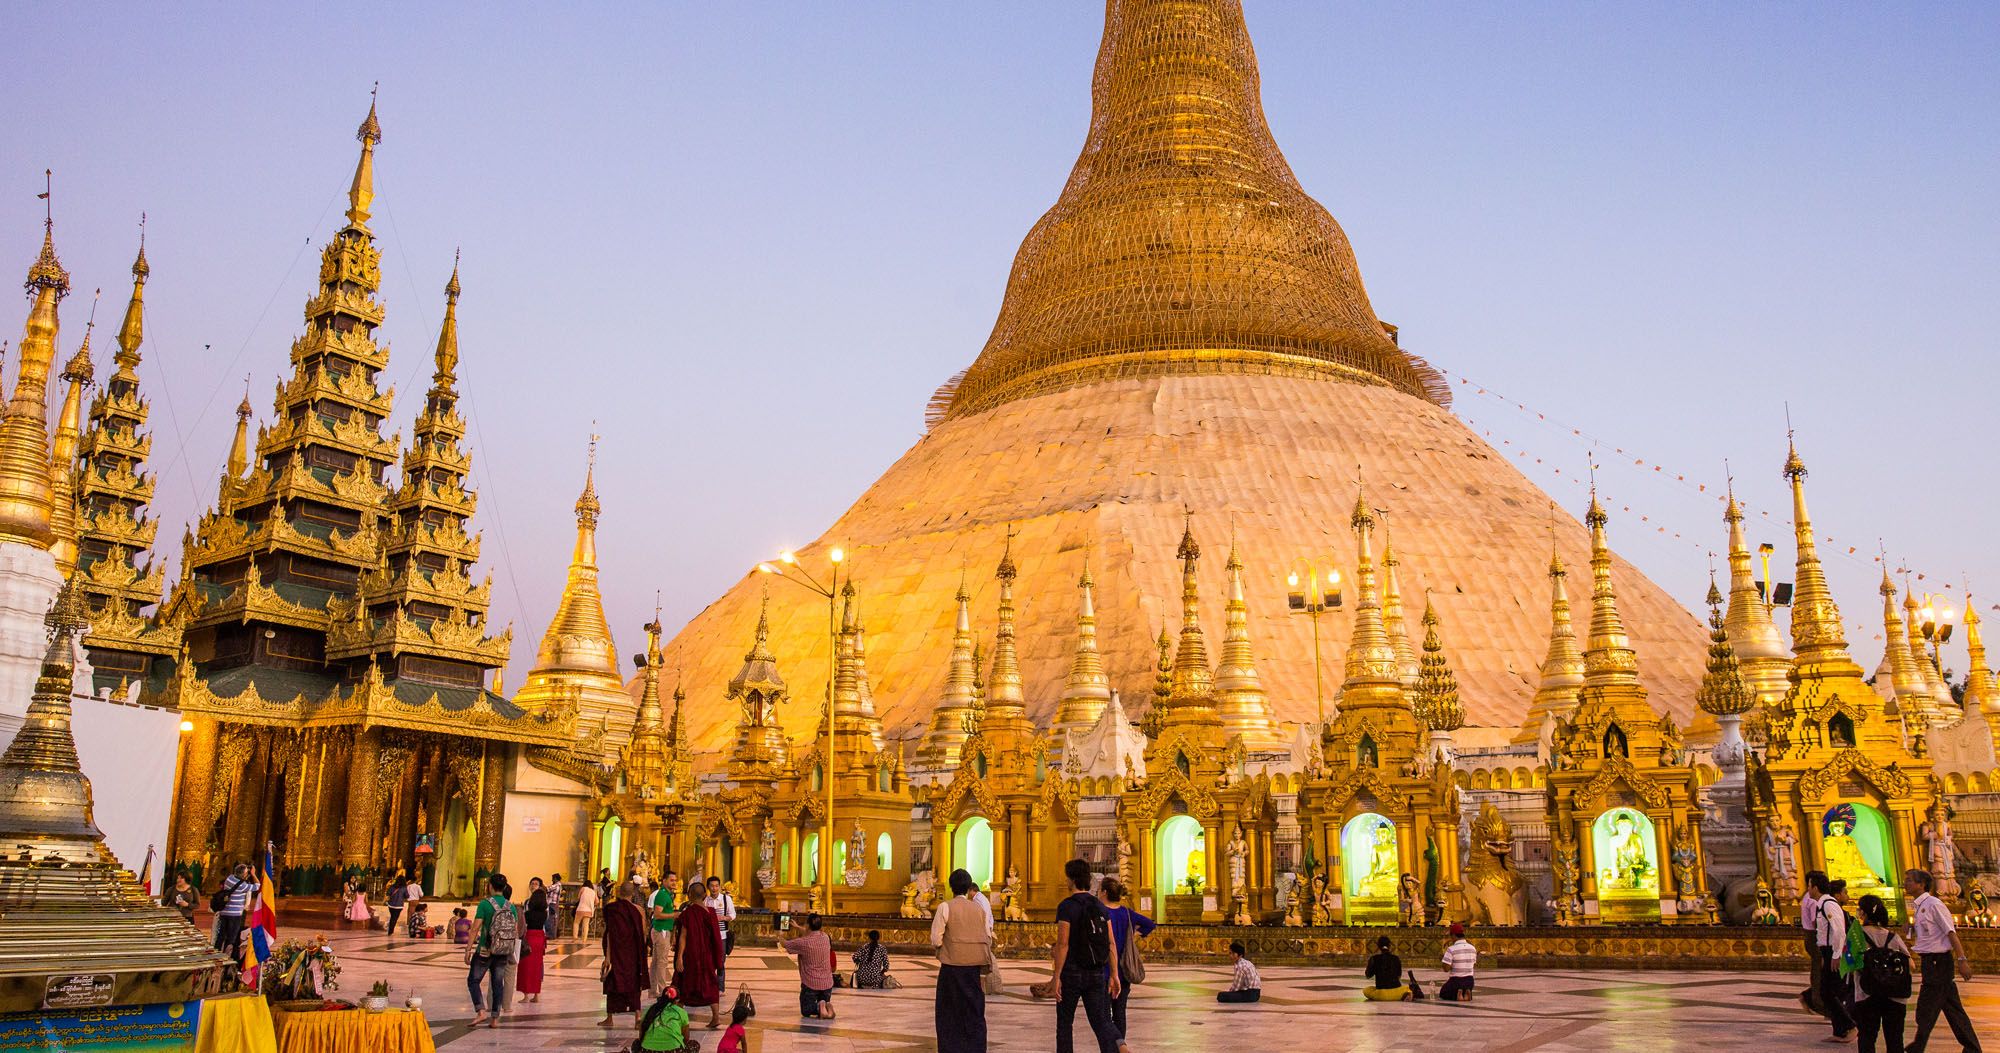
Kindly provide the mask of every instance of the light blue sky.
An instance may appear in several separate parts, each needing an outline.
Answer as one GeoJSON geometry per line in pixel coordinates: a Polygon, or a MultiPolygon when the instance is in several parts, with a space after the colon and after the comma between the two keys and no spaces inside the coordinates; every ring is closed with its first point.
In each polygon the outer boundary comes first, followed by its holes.
{"type": "MultiPolygon", "coordinates": [[[[926,396],[976,354],[991,327],[1017,242],[1058,191],[1081,142],[1102,12],[1092,1],[475,6],[45,6],[15,12],[0,75],[0,265],[26,270],[39,239],[41,169],[55,168],[59,248],[79,290],[65,305],[64,351],[80,339],[92,286],[104,286],[104,352],[124,299],[138,213],[151,214],[147,360],[164,549],[212,498],[244,373],[265,416],[325,239],[336,225],[371,81],[382,81],[377,211],[401,430],[420,401],[454,247],[465,249],[461,332],[495,620],[515,622],[517,684],[561,586],[587,435],[598,421],[607,605],[624,651],[635,651],[657,587],[674,628],[775,547],[812,539],[919,435],[926,396]]],[[[1575,511],[1584,431],[1647,461],[1600,470],[1620,549],[1691,604],[1705,587],[1705,550],[1722,542],[1712,491],[1730,457],[1742,495],[1774,516],[1752,539],[1786,542],[1782,403],[1791,401],[1821,531],[1871,556],[1878,536],[1937,583],[1966,574],[1998,600],[1992,421],[2000,311],[2000,9],[1984,4],[1384,4],[1248,2],[1271,124],[1301,181],[1349,231],[1377,310],[1416,352],[1508,400],[1460,390],[1459,410],[1575,511]]],[[[1879,657],[1872,565],[1861,558],[1832,565],[1863,663],[1879,657]]],[[[0,319],[17,338],[21,307],[0,319]]]]}

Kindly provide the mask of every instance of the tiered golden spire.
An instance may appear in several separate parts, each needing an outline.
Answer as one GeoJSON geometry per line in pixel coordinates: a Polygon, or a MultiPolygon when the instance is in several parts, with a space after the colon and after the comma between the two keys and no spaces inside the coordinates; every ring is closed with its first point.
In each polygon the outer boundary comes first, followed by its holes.
{"type": "Polygon", "coordinates": [[[138,367],[143,336],[143,289],[151,272],[145,254],[142,217],[140,246],[131,269],[134,283],[117,337],[116,367],[100,394],[90,402],[88,430],[81,440],[77,492],[79,585],[92,612],[92,627],[85,640],[94,664],[108,673],[116,665],[125,673],[140,673],[150,665],[146,659],[109,659],[106,651],[125,651],[138,655],[169,656],[178,651],[180,628],[141,616],[141,610],[160,601],[165,570],[145,557],[154,542],[158,523],[147,514],[156,481],[143,469],[152,438],[144,432],[149,410],[139,391],[138,367]]]}
{"type": "Polygon", "coordinates": [[[33,302],[18,346],[16,382],[0,422],[0,541],[14,541],[46,550],[54,543],[46,390],[59,332],[59,301],[69,293],[70,279],[54,252],[52,219],[45,219],[45,238],[38,257],[27,273],[26,288],[33,302]]]}
{"type": "MultiPolygon", "coordinates": [[[[1965,601],[1964,623],[1968,656],[1968,664],[1963,705],[1965,713],[1986,712],[1990,721],[2000,714],[2000,685],[1996,685],[1995,673],[1990,666],[1980,628],[1981,620],[1972,595],[1968,592],[1965,601]]],[[[2000,742],[2000,726],[1995,726],[1996,742],[2000,742]]]]}
{"type": "Polygon", "coordinates": [[[659,682],[663,659],[660,647],[660,625],[657,617],[645,626],[647,645],[641,669],[642,689],[630,741],[624,751],[623,765],[627,788],[642,798],[662,797],[665,792],[667,749],[659,682]]]}
{"type": "Polygon", "coordinates": [[[1890,673],[1890,683],[1883,686],[1878,675],[1877,689],[1888,688],[1886,693],[1894,702],[1898,713],[1916,730],[1927,726],[1935,714],[1928,688],[1916,666],[1906,637],[1904,619],[1898,611],[1896,602],[1897,590],[1885,562],[1879,591],[1883,597],[1884,615],[1885,662],[1890,673]]]}
{"type": "Polygon", "coordinates": [[[751,766],[776,766],[782,762],[784,742],[776,713],[777,706],[788,697],[788,690],[769,643],[769,593],[767,585],[762,597],[753,645],[744,657],[744,664],[727,685],[727,699],[743,706],[735,749],[730,758],[731,777],[742,777],[751,766]]]}
{"type": "Polygon", "coordinates": [[[1797,548],[1791,627],[1796,669],[1822,666],[1852,667],[1857,678],[1861,672],[1848,652],[1840,613],[1827,582],[1817,551],[1804,491],[1804,481],[1808,472],[1794,445],[1789,443],[1784,474],[1792,486],[1795,541],[1797,548]]]}
{"type": "Polygon", "coordinates": [[[961,745],[966,737],[965,722],[977,708],[978,659],[974,656],[976,646],[971,623],[971,597],[962,571],[955,599],[957,606],[955,627],[947,673],[941,695],[933,708],[932,723],[926,731],[919,752],[919,763],[932,768],[949,767],[957,762],[961,745]]]}
{"type": "Polygon", "coordinates": [[[1572,715],[1584,680],[1585,664],[1574,633],[1571,606],[1566,591],[1567,570],[1559,555],[1552,551],[1548,574],[1551,584],[1550,640],[1533,700],[1521,726],[1513,740],[1517,745],[1537,741],[1547,718],[1567,719],[1572,715]]]}
{"type": "Polygon", "coordinates": [[[1781,699],[1788,688],[1790,657],[1782,637],[1771,616],[1770,605],[1758,589],[1751,553],[1745,533],[1743,509],[1733,494],[1733,483],[1726,503],[1725,520],[1728,526],[1728,559],[1730,583],[1725,621],[1733,651],[1739,662],[1745,682],[1763,704],[1770,705],[1781,699]]]}
{"type": "Polygon", "coordinates": [[[1060,199],[1026,235],[1017,256],[990,341],[954,391],[940,391],[939,410],[951,417],[980,411],[1007,401],[1114,376],[1277,371],[1390,387],[1444,405],[1450,400],[1443,378],[1420,360],[1398,348],[1371,308],[1347,237],[1325,209],[1303,192],[1272,138],[1262,111],[1256,63],[1238,0],[1109,0],[1093,88],[1092,118],[1086,143],[1060,199]]]}
{"type": "Polygon", "coordinates": [[[1110,700],[1111,692],[1097,646],[1093,593],[1093,583],[1087,559],[1078,583],[1079,593],[1075,649],[1070,670],[1058,708],[1055,725],[1058,730],[1084,730],[1095,724],[1110,700]]]}
{"type": "Polygon", "coordinates": [[[1204,636],[1200,624],[1200,608],[1197,570],[1200,557],[1200,548],[1193,535],[1189,516],[1184,524],[1184,533],[1177,550],[1177,558],[1182,562],[1182,621],[1171,667],[1171,692],[1168,700],[1169,722],[1203,725],[1221,725],[1214,707],[1215,697],[1214,675],[1208,661],[1204,636]]]}
{"type": "Polygon", "coordinates": [[[585,484],[574,506],[577,530],[573,553],[557,612],[543,639],[537,658],[539,667],[586,667],[618,672],[616,653],[603,609],[595,547],[595,534],[602,508],[594,487],[594,468],[596,437],[592,437],[585,484]]]}
{"type": "Polygon", "coordinates": [[[93,381],[94,371],[90,350],[97,296],[94,291],[91,311],[82,343],[60,372],[60,379],[66,383],[65,397],[55,430],[49,467],[51,495],[51,529],[54,539],[50,549],[60,573],[68,576],[75,568],[80,537],[76,487],[77,475],[76,466],[83,426],[82,392],[93,381]]]}
{"type": "Polygon", "coordinates": [[[1173,676],[1174,662],[1173,655],[1174,639],[1167,625],[1163,623],[1157,642],[1158,658],[1156,664],[1156,675],[1152,693],[1152,706],[1151,717],[1156,720],[1164,716],[1168,702],[1173,693],[1173,676]]]}
{"type": "Polygon", "coordinates": [[[1712,575],[1707,598],[1710,611],[1711,640],[1704,677],[1697,691],[1696,704],[1704,712],[1717,717],[1739,716],[1753,708],[1759,702],[1743,678],[1722,610],[1722,595],[1712,575]]]}
{"type": "Polygon", "coordinates": [[[1599,502],[1593,486],[1585,521],[1591,536],[1592,611],[1584,657],[1586,683],[1591,686],[1617,685],[1645,691],[1640,684],[1635,654],[1630,645],[1618,608],[1611,573],[1613,560],[1607,533],[1608,516],[1599,502]]]}
{"type": "Polygon", "coordinates": [[[1431,732],[1448,734],[1463,727],[1465,716],[1455,675],[1443,651],[1439,630],[1440,620],[1427,594],[1422,622],[1425,631],[1418,683],[1416,689],[1416,707],[1419,718],[1431,732]]]}
{"type": "Polygon", "coordinates": [[[1400,665],[1384,624],[1372,546],[1374,519],[1359,491],[1350,521],[1357,538],[1356,599],[1353,630],[1345,660],[1345,678],[1342,688],[1342,709],[1362,703],[1364,695],[1368,701],[1398,703],[1402,701],[1400,665]]]}
{"type": "Polygon", "coordinates": [[[1219,711],[1229,733],[1243,735],[1247,743],[1254,746],[1282,746],[1283,736],[1273,716],[1267,693],[1256,668],[1255,653],[1249,629],[1248,605],[1243,580],[1244,565],[1233,535],[1226,567],[1229,578],[1229,594],[1225,610],[1225,634],[1214,679],[1219,711]]]}
{"type": "Polygon", "coordinates": [[[247,391],[236,410],[237,421],[231,447],[227,458],[224,482],[226,488],[228,483],[241,479],[248,470],[248,428],[254,412],[247,391]]]}
{"type": "Polygon", "coordinates": [[[1396,654],[1399,678],[1406,689],[1413,690],[1421,673],[1419,657],[1410,637],[1401,596],[1398,561],[1390,537],[1386,516],[1383,525],[1383,600],[1382,607],[1384,626],[1396,654]]]}
{"type": "Polygon", "coordinates": [[[1017,570],[1011,554],[1012,530],[1010,526],[995,575],[999,592],[996,633],[987,686],[985,726],[989,731],[1002,726],[1015,730],[1026,722],[1025,698],[1016,645],[1015,609],[1013,591],[1017,570]]]}
{"type": "Polygon", "coordinates": [[[154,902],[131,872],[119,864],[94,821],[91,785],[78,762],[71,721],[72,659],[74,640],[86,626],[87,612],[74,584],[64,585],[46,619],[49,641],[23,724],[0,758],[0,834],[8,847],[0,865],[0,884],[9,890],[5,924],[0,926],[0,1012],[25,1013],[41,1008],[43,981],[51,974],[80,972],[109,979],[108,1004],[182,1002],[216,990],[227,962],[177,913],[154,902]]]}

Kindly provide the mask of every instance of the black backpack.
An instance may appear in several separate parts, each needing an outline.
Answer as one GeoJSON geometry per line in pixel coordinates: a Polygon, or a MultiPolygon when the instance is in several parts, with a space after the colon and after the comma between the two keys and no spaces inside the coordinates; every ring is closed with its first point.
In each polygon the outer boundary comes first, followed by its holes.
{"type": "Polygon", "coordinates": [[[235,885],[240,883],[232,876],[225,879],[209,899],[209,905],[212,912],[218,913],[226,908],[232,891],[235,885]]]}
{"type": "Polygon", "coordinates": [[[1079,893],[1084,899],[1085,907],[1077,923],[1082,927],[1083,939],[1080,944],[1072,932],[1072,955],[1080,958],[1079,964],[1087,971],[1102,970],[1114,960],[1108,914],[1100,901],[1086,893],[1079,893]]]}
{"type": "Polygon", "coordinates": [[[1863,992],[1870,997],[1884,997],[1892,999],[1907,999],[1913,990],[1907,955],[1886,944],[1877,945],[1870,939],[1868,948],[1863,953],[1860,974],[1860,985],[1863,992]]]}

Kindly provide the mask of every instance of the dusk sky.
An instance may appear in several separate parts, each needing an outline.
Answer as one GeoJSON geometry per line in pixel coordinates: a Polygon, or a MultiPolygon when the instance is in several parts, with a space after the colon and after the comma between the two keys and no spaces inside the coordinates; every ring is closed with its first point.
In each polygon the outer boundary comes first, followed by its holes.
{"type": "MultiPolygon", "coordinates": [[[[57,249],[73,276],[58,361],[76,347],[99,286],[98,375],[106,375],[143,210],[151,265],[142,389],[151,400],[161,553],[177,574],[181,529],[212,504],[245,374],[265,421],[326,240],[338,226],[372,82],[381,81],[376,213],[400,432],[420,408],[454,249],[463,248],[462,366],[495,624],[516,627],[508,684],[518,686],[554,607],[570,550],[588,435],[598,431],[604,593],[622,651],[638,650],[657,588],[670,632],[777,548],[810,542],[921,434],[925,399],[982,348],[1020,238],[1058,193],[1083,140],[1103,6],[1094,1],[568,5],[46,5],[15,10],[0,76],[0,272],[24,274],[40,242],[42,169],[54,168],[57,249]]],[[[1246,0],[1272,130],[1302,183],[1347,229],[1377,313],[1453,380],[1457,411],[1575,514],[1593,441],[1616,547],[1691,606],[1706,589],[1707,551],[1721,548],[1724,459],[1752,510],[1753,536],[1792,556],[1782,464],[1788,401],[1830,570],[1862,665],[1880,658],[1877,539],[1935,590],[1969,579],[1988,605],[2000,599],[1993,409],[2000,360],[2000,5],[1358,4],[1246,0]]],[[[1283,603],[1276,581],[1251,583],[1253,603],[1283,603]]],[[[26,304],[15,300],[0,337],[17,342],[26,304]]]]}

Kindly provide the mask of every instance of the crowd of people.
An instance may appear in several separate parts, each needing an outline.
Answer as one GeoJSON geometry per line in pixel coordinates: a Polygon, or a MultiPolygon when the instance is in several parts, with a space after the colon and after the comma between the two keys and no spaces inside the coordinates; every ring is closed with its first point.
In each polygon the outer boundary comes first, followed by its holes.
{"type": "MultiPolygon", "coordinates": [[[[1941,1016],[1963,1051],[1982,1049],[1956,986],[1971,975],[1967,954],[1929,872],[1910,869],[1903,876],[1910,924],[1904,934],[1893,929],[1888,902],[1870,893],[1850,906],[1846,882],[1809,871],[1801,915],[1812,983],[1798,996],[1805,1008],[1828,1019],[1830,1043],[1855,1041],[1862,1052],[1922,1053],[1941,1016]],[[1912,993],[1917,1006],[1913,1039],[1903,1042],[1912,993]]],[[[606,1028],[629,1013],[637,1049],[667,1051],[693,1047],[691,1011],[707,1009],[706,1028],[724,1031],[719,1050],[741,1051],[752,1000],[744,993],[724,1021],[727,960],[735,948],[736,904],[718,876],[687,882],[670,870],[656,884],[638,876],[616,883],[605,869],[597,882],[578,885],[568,930],[576,940],[599,934],[606,1028]]],[[[1124,903],[1128,891],[1115,875],[1094,879],[1086,860],[1072,859],[1063,867],[1071,892],[1057,906],[1050,979],[1027,988],[1032,997],[1055,1000],[1056,1053],[1071,1053],[1078,1006],[1099,1053],[1130,1053],[1127,1009],[1132,989],[1146,979],[1142,941],[1157,923],[1124,903]]],[[[521,903],[504,875],[493,874],[473,909],[457,908],[448,929],[464,950],[474,1026],[496,1026],[512,1004],[539,1002],[549,944],[563,933],[563,877],[531,878],[521,903]]],[[[940,1053],[983,1053],[987,1046],[986,997],[1002,989],[991,902],[966,870],[949,874],[950,896],[933,911],[929,937],[938,962],[933,1019],[940,1053]]],[[[833,1020],[835,988],[899,988],[880,931],[869,929],[844,974],[823,918],[811,913],[799,924],[780,914],[780,947],[797,961],[802,1019],[833,1020]]],[[[233,957],[240,956],[246,918],[263,889],[251,866],[238,863],[207,898],[213,917],[212,944],[233,957]]],[[[1423,999],[1423,990],[1385,935],[1365,965],[1363,996],[1372,1002],[1423,999]]],[[[1445,973],[1438,1000],[1471,1001],[1479,952],[1455,923],[1439,962],[1445,973]]],[[[406,927],[415,936],[424,922],[424,890],[415,878],[399,872],[383,888],[390,942],[406,927]]],[[[1215,995],[1218,1004],[1260,1003],[1262,979],[1243,942],[1230,943],[1230,982],[1215,995]]],[[[192,922],[203,892],[183,871],[160,899],[192,922]]],[[[341,888],[340,918],[372,925],[364,887],[350,879],[341,888]]]]}

